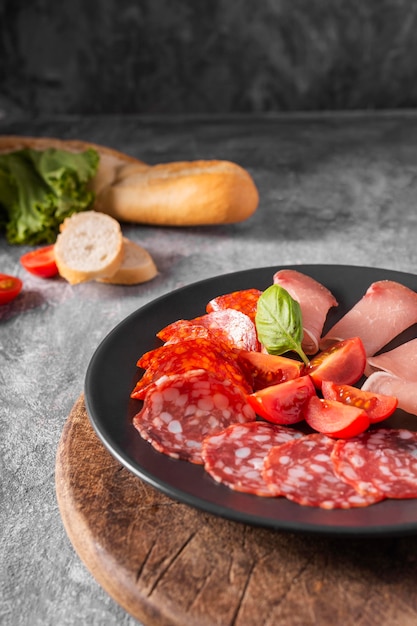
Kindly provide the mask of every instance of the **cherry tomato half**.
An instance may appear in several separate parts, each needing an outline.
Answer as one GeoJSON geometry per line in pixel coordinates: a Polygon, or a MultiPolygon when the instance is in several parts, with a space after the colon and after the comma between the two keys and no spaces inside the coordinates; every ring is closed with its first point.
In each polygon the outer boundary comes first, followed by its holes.
{"type": "Polygon", "coordinates": [[[10,302],[17,297],[21,290],[23,285],[22,281],[18,278],[13,276],[4,274],[0,274],[0,305],[6,304],[10,302]]]}
{"type": "Polygon", "coordinates": [[[311,376],[316,387],[321,390],[323,380],[328,380],[340,384],[347,384],[351,385],[355,383],[360,379],[364,372],[366,364],[366,353],[362,342],[359,337],[354,337],[336,343],[328,349],[314,356],[306,368],[306,372],[311,376]]]}
{"type": "Polygon", "coordinates": [[[334,438],[351,438],[367,430],[370,424],[370,420],[368,414],[362,409],[344,404],[338,401],[321,399],[314,395],[309,401],[305,410],[305,419],[309,426],[318,432],[334,438]]]}
{"type": "Polygon", "coordinates": [[[333,400],[365,410],[370,418],[371,423],[379,422],[388,418],[396,409],[398,405],[398,399],[393,396],[386,395],[365,391],[349,385],[342,385],[327,381],[323,381],[322,386],[322,393],[324,398],[333,400]]]}
{"type": "Polygon", "coordinates": [[[239,353],[239,362],[246,376],[254,391],[273,385],[297,378],[301,375],[301,371],[303,367],[303,363],[287,357],[252,351],[247,351],[241,350],[239,353]]]}
{"type": "Polygon", "coordinates": [[[58,274],[58,269],[55,261],[54,250],[54,245],[50,245],[34,250],[23,255],[20,260],[23,267],[29,272],[37,276],[44,278],[52,277],[58,274]]]}
{"type": "Polygon", "coordinates": [[[316,390],[309,376],[304,376],[265,388],[247,396],[247,400],[256,413],[268,421],[279,424],[294,424],[304,419],[304,410],[311,397],[316,395],[316,390]]]}

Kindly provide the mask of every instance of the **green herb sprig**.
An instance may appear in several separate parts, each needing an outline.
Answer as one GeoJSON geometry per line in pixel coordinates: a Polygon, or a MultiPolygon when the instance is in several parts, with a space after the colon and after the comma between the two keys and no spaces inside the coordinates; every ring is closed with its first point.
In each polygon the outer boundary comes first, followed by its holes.
{"type": "Polygon", "coordinates": [[[259,340],[270,354],[281,355],[287,352],[296,352],[307,366],[310,363],[301,346],[303,335],[302,315],[300,306],[283,287],[277,284],[273,284],[264,291],[258,301],[255,322],[259,340]]]}

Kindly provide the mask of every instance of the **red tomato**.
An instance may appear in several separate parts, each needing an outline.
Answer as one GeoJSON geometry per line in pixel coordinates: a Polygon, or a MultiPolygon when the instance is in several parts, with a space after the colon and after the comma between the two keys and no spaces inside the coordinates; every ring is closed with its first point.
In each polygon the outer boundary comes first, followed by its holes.
{"type": "Polygon", "coordinates": [[[393,396],[383,395],[361,390],[349,385],[341,385],[328,381],[323,381],[322,387],[322,391],[324,399],[336,400],[344,404],[353,406],[365,410],[369,417],[371,423],[379,422],[389,417],[396,410],[398,403],[398,399],[393,396]]]}
{"type": "Polygon", "coordinates": [[[21,290],[23,285],[22,281],[18,278],[13,276],[4,274],[0,274],[0,305],[9,303],[19,294],[21,290]]]}
{"type": "Polygon", "coordinates": [[[249,382],[255,391],[266,387],[297,378],[301,375],[301,371],[303,367],[303,363],[286,357],[253,351],[245,351],[243,350],[239,352],[239,362],[249,382]]]}
{"type": "Polygon", "coordinates": [[[54,245],[49,245],[27,253],[22,256],[20,260],[23,267],[29,272],[37,276],[45,278],[53,277],[58,274],[58,269],[55,261],[54,250],[54,245]]]}
{"type": "Polygon", "coordinates": [[[336,343],[331,347],[312,358],[309,364],[306,368],[306,372],[311,376],[316,387],[321,390],[323,380],[328,380],[340,384],[347,384],[352,385],[360,379],[364,372],[366,364],[366,353],[362,342],[359,337],[354,337],[336,343]]]}
{"type": "Polygon", "coordinates": [[[279,424],[292,424],[300,421],[304,419],[304,410],[310,398],[316,394],[314,386],[309,376],[303,376],[298,378],[265,388],[247,396],[247,400],[256,413],[268,421],[279,424]]]}
{"type": "Polygon", "coordinates": [[[355,436],[367,430],[370,424],[370,420],[368,414],[362,409],[344,404],[338,401],[321,399],[314,395],[309,401],[305,411],[305,419],[311,428],[330,437],[347,439],[355,436]]]}

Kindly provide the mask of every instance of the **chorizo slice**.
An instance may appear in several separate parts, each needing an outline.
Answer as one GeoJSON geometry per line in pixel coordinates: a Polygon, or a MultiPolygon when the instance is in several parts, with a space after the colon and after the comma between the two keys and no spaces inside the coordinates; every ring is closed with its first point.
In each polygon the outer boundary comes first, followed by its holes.
{"type": "Polygon", "coordinates": [[[182,374],[190,370],[203,369],[223,380],[229,379],[231,383],[240,386],[243,391],[250,393],[251,387],[238,363],[235,354],[222,344],[204,336],[196,337],[177,343],[163,345],[146,353],[138,360],[137,365],[146,370],[131,392],[131,397],[137,399],[144,399],[149,388],[159,377],[166,375],[182,374]]]}
{"type": "Polygon", "coordinates": [[[256,288],[247,288],[249,289],[240,290],[218,296],[209,301],[206,307],[207,313],[227,309],[234,309],[248,315],[254,323],[257,308],[258,298],[262,295],[262,291],[256,288]]]}
{"type": "Polygon", "coordinates": [[[257,350],[258,346],[257,335],[255,325],[248,315],[233,309],[225,309],[205,314],[190,320],[178,320],[167,326],[157,333],[157,337],[166,343],[172,343],[181,341],[187,338],[187,336],[211,336],[216,340],[217,338],[228,345],[232,349],[257,350]]]}

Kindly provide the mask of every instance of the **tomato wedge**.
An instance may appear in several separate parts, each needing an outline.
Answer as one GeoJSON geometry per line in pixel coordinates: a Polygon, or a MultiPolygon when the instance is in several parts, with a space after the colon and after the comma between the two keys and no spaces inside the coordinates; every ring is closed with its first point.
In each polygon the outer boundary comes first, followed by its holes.
{"type": "Polygon", "coordinates": [[[366,353],[362,342],[359,337],[353,337],[336,343],[328,349],[314,356],[306,367],[306,371],[311,377],[316,387],[321,390],[323,380],[328,380],[340,384],[347,384],[351,385],[358,381],[364,373],[366,364],[366,353]]]}
{"type": "Polygon", "coordinates": [[[53,244],[29,252],[21,256],[20,261],[23,267],[29,272],[37,276],[44,278],[52,277],[58,274],[58,269],[55,261],[54,250],[54,246],[53,244]]]}
{"type": "Polygon", "coordinates": [[[344,404],[357,407],[366,411],[369,417],[371,423],[379,422],[388,418],[396,409],[398,405],[398,400],[396,397],[364,391],[355,387],[348,385],[342,385],[329,381],[323,381],[322,386],[322,394],[325,399],[336,400],[344,404]]]}
{"type": "Polygon", "coordinates": [[[21,280],[17,277],[5,274],[0,274],[0,305],[6,304],[10,302],[15,299],[20,292],[22,288],[23,284],[21,280]]]}
{"type": "Polygon", "coordinates": [[[300,377],[303,367],[303,362],[286,357],[253,351],[240,350],[239,355],[239,362],[248,380],[254,391],[273,385],[300,377]]]}
{"type": "Polygon", "coordinates": [[[309,401],[305,410],[305,420],[314,430],[333,438],[351,438],[367,430],[370,424],[370,420],[368,415],[365,410],[336,401],[332,400],[321,399],[314,395],[309,401]]]}
{"type": "Polygon", "coordinates": [[[296,423],[304,419],[304,410],[308,402],[312,396],[316,395],[316,390],[309,376],[303,376],[298,378],[265,388],[247,396],[248,403],[251,405],[255,412],[266,420],[273,423],[287,425],[296,423]]]}

